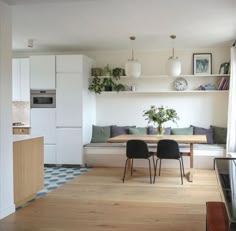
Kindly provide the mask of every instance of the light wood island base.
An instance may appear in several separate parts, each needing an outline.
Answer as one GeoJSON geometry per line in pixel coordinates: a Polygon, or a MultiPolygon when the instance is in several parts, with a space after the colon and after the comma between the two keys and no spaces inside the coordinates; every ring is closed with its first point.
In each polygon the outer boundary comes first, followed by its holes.
{"type": "Polygon", "coordinates": [[[13,144],[13,155],[14,177],[14,202],[16,207],[17,207],[32,199],[36,196],[37,192],[44,188],[44,164],[43,157],[44,153],[43,144],[43,137],[38,137],[34,138],[23,136],[15,138],[13,144]]]}

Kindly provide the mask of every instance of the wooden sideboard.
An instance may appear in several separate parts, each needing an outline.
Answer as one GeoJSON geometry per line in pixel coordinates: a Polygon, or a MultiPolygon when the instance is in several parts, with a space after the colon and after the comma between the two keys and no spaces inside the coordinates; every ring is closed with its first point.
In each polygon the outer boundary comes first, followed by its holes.
{"type": "Polygon", "coordinates": [[[44,188],[44,162],[43,157],[44,155],[43,142],[44,144],[43,137],[33,137],[21,135],[14,137],[13,146],[13,157],[14,179],[14,202],[16,207],[17,207],[32,199],[36,197],[37,192],[44,188]]]}

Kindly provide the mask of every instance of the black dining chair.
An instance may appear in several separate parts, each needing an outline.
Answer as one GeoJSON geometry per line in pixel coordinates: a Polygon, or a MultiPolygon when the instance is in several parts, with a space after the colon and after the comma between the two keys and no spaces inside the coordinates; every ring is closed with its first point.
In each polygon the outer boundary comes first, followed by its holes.
{"type": "Polygon", "coordinates": [[[155,172],[154,175],[154,179],[153,183],[155,183],[156,172],[157,168],[158,160],[160,160],[159,169],[159,175],[160,177],[161,169],[161,163],[162,159],[174,159],[179,160],[180,167],[181,181],[182,185],[183,183],[183,175],[185,176],[183,160],[182,153],[180,152],[178,143],[174,140],[166,139],[162,139],[164,140],[160,140],[157,145],[157,149],[156,158],[157,156],[156,162],[154,168],[155,172]]]}
{"type": "Polygon", "coordinates": [[[123,179],[123,184],[124,182],[126,173],[126,169],[128,161],[129,160],[131,160],[131,177],[133,173],[133,165],[134,159],[147,159],[149,163],[150,185],[152,182],[151,170],[150,159],[151,155],[153,158],[153,165],[155,165],[154,160],[153,153],[151,152],[149,152],[148,147],[146,142],[142,140],[128,140],[126,144],[126,154],[127,158],[125,164],[123,179]]]}

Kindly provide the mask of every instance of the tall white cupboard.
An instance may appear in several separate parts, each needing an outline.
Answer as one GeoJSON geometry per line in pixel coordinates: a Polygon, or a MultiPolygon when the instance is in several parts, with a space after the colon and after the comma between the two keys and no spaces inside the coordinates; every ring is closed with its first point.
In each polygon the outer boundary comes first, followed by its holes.
{"type": "Polygon", "coordinates": [[[29,59],[27,58],[15,58],[13,59],[12,60],[12,101],[29,101],[30,99],[30,94],[29,87],[30,89],[29,70],[29,59]]]}
{"type": "Polygon", "coordinates": [[[56,109],[56,142],[57,164],[83,164],[83,144],[90,143],[92,132],[92,124],[95,124],[96,116],[96,102],[94,94],[91,94],[88,90],[90,74],[93,61],[87,57],[80,55],[60,55],[56,57],[56,100],[57,104],[56,109]]]}

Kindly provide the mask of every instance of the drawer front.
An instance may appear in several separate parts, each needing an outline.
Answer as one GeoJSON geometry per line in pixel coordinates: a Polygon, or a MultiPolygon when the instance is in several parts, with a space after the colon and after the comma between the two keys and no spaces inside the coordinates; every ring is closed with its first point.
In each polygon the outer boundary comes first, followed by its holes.
{"type": "Polygon", "coordinates": [[[29,128],[13,128],[13,134],[29,134],[29,128]]]}

